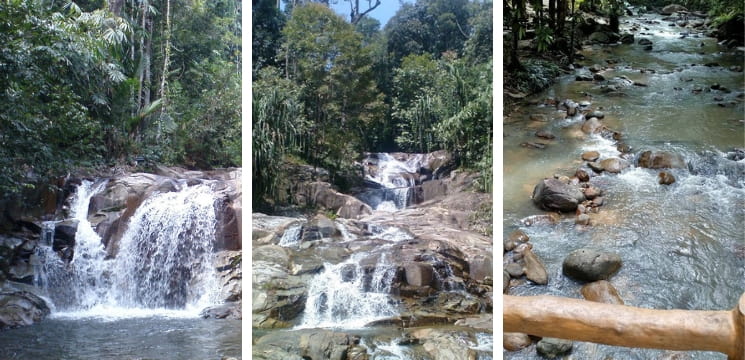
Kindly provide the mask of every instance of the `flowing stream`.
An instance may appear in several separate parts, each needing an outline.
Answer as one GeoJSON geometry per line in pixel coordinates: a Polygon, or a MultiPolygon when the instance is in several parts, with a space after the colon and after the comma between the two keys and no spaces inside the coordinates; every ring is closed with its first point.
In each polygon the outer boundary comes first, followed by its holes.
{"type": "Polygon", "coordinates": [[[102,359],[147,358],[169,359],[216,358],[241,355],[240,321],[222,320],[204,320],[199,317],[200,311],[208,306],[217,304],[219,288],[213,263],[213,248],[217,223],[215,209],[216,196],[208,184],[189,186],[180,182],[174,192],[157,192],[147,197],[130,218],[113,257],[109,256],[101,239],[88,220],[88,209],[91,198],[105,189],[106,182],[82,181],[70,203],[70,217],[78,223],[72,260],[66,263],[52,249],[54,222],[45,223],[35,262],[35,285],[45,291],[53,309],[49,319],[33,326],[4,332],[4,340],[16,339],[12,344],[2,340],[0,359],[102,359]]]}
{"type": "MultiPolygon", "coordinates": [[[[603,190],[605,203],[591,218],[593,225],[587,229],[574,225],[574,215],[565,215],[558,224],[526,226],[520,219],[542,212],[530,202],[533,188],[541,179],[557,174],[571,176],[582,163],[580,156],[584,151],[597,150],[602,158],[620,155],[613,141],[594,135],[582,135],[575,120],[557,118],[554,106],[524,106],[504,123],[504,236],[519,228],[529,235],[534,251],[544,262],[549,274],[548,286],[525,284],[509,289],[515,295],[545,294],[578,298],[581,284],[562,275],[561,263],[572,250],[585,247],[618,253],[623,260],[622,269],[610,280],[627,305],[656,309],[731,310],[745,289],[745,160],[734,160],[726,153],[745,146],[743,126],[743,73],[728,70],[731,65],[743,65],[743,57],[718,46],[715,39],[696,34],[683,36],[687,30],[669,26],[656,15],[643,15],[644,21],[637,18],[622,24],[622,33],[638,23],[644,35],[636,34],[636,41],[645,37],[653,41],[653,51],[645,51],[638,44],[585,48],[583,64],[613,64],[601,74],[607,79],[622,77],[648,86],[629,86],[622,89],[625,96],[604,94],[599,83],[574,81],[574,74],[561,78],[556,85],[535,97],[538,103],[549,97],[591,102],[591,107],[606,113],[602,123],[623,134],[623,141],[631,146],[633,155],[648,149],[671,151],[683,155],[688,168],[670,170],[678,181],[668,186],[658,185],[658,171],[633,166],[616,175],[607,173],[591,178],[590,183],[603,190]],[[534,132],[546,129],[557,136],[542,150],[521,147],[520,143],[537,141],[534,132]],[[545,114],[549,122],[529,121],[528,114],[545,114]]],[[[575,342],[572,358],[654,359],[672,356],[673,351],[634,349],[575,342]]],[[[533,346],[518,352],[504,352],[505,359],[541,359],[533,346]]],[[[726,359],[725,355],[709,352],[689,352],[690,359],[726,359]]]]}

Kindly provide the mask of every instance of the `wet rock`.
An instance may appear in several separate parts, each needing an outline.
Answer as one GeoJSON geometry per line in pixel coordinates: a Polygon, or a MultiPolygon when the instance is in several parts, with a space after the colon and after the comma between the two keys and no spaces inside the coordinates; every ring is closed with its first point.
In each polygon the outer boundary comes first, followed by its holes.
{"type": "Polygon", "coordinates": [[[532,114],[528,116],[531,121],[534,121],[547,122],[548,120],[545,114],[532,114]]]}
{"type": "Polygon", "coordinates": [[[594,118],[590,118],[584,122],[581,128],[582,131],[587,134],[591,134],[599,131],[603,126],[598,119],[593,117],[594,118]]]}
{"type": "Polygon", "coordinates": [[[743,159],[745,159],[745,148],[735,148],[731,151],[727,152],[726,156],[725,157],[730,160],[735,161],[739,161],[743,159]]]}
{"type": "Polygon", "coordinates": [[[0,330],[31,325],[40,321],[50,314],[50,309],[44,300],[38,296],[30,292],[24,291],[17,291],[5,290],[0,292],[0,330]]]}
{"type": "Polygon", "coordinates": [[[621,171],[629,166],[628,162],[622,159],[616,158],[611,158],[605,159],[600,162],[601,167],[607,172],[614,173],[620,173],[621,171]]]}
{"type": "Polygon", "coordinates": [[[639,39],[638,44],[641,45],[651,45],[653,44],[652,41],[646,38],[641,38],[643,39],[639,39]]]}
{"type": "Polygon", "coordinates": [[[729,67],[729,70],[735,72],[743,72],[743,67],[738,65],[734,65],[729,67]]]}
{"type": "Polygon", "coordinates": [[[509,275],[509,276],[514,278],[518,278],[523,275],[524,275],[525,272],[523,268],[520,264],[516,263],[508,263],[508,264],[504,266],[504,271],[506,271],[509,275]]]}
{"type": "Polygon", "coordinates": [[[618,142],[616,147],[619,152],[623,153],[627,153],[631,152],[631,147],[627,144],[622,142],[618,142]]]}
{"type": "Polygon", "coordinates": [[[590,178],[590,176],[586,171],[582,169],[578,169],[575,174],[576,178],[581,182],[588,182],[590,178]]]}
{"type": "Polygon", "coordinates": [[[253,358],[260,358],[266,354],[276,353],[283,354],[299,354],[299,356],[295,355],[286,358],[278,357],[263,357],[266,359],[313,359],[346,360],[350,347],[355,346],[352,343],[348,334],[344,333],[321,329],[310,329],[308,330],[303,330],[284,332],[272,332],[258,339],[253,347],[252,354],[253,358]]]}
{"type": "Polygon", "coordinates": [[[581,289],[581,293],[586,300],[603,303],[623,305],[624,303],[617,291],[610,282],[603,280],[593,282],[583,285],[581,289]]]}
{"type": "Polygon", "coordinates": [[[576,210],[578,204],[585,200],[584,194],[580,191],[578,187],[566,184],[556,179],[551,179],[547,178],[538,183],[534,189],[532,197],[534,203],[545,210],[553,210],[567,212],[576,210]]]}
{"type": "Polygon", "coordinates": [[[586,151],[588,152],[584,152],[581,156],[582,160],[587,161],[594,161],[598,159],[600,155],[599,152],[595,151],[586,151]]]}
{"type": "Polygon", "coordinates": [[[547,337],[540,340],[537,344],[536,349],[538,353],[550,359],[558,357],[567,353],[571,351],[573,345],[572,341],[547,337]]]}
{"type": "Polygon", "coordinates": [[[333,221],[324,215],[317,215],[302,227],[302,241],[312,241],[335,236],[340,236],[340,233],[333,221]]]}
{"type": "Polygon", "coordinates": [[[673,184],[676,180],[675,178],[671,173],[663,171],[658,174],[658,183],[664,185],[669,185],[673,184]]]}
{"type": "Polygon", "coordinates": [[[207,319],[207,318],[220,319],[235,319],[239,320],[242,319],[242,315],[241,310],[242,306],[240,301],[235,302],[229,302],[222,304],[214,306],[209,307],[205,309],[200,312],[200,317],[207,319]]]}
{"type": "Polygon", "coordinates": [[[621,268],[621,258],[616,254],[583,248],[571,252],[565,259],[562,265],[563,273],[567,276],[576,280],[585,281],[594,281],[607,279],[621,268]]]}
{"type": "Polygon", "coordinates": [[[604,171],[604,169],[602,165],[598,162],[588,162],[587,164],[589,168],[596,172],[596,173],[600,173],[604,171]]]}
{"type": "Polygon", "coordinates": [[[417,286],[426,286],[431,285],[434,278],[434,272],[431,264],[414,262],[414,263],[407,264],[404,268],[406,282],[410,285],[417,286]]]}
{"type": "Polygon", "coordinates": [[[603,70],[603,67],[598,64],[594,64],[588,68],[589,71],[593,73],[595,73],[599,72],[603,70]]]}
{"type": "Polygon", "coordinates": [[[463,332],[457,332],[433,330],[426,336],[419,337],[424,340],[423,348],[429,354],[431,359],[436,360],[472,360],[477,359],[478,355],[476,350],[469,348],[466,344],[473,341],[470,334],[463,332]]]}
{"type": "Polygon", "coordinates": [[[596,81],[604,81],[607,79],[601,74],[597,73],[593,75],[593,80],[596,81]]]}
{"type": "Polygon", "coordinates": [[[633,44],[635,41],[634,35],[633,34],[625,33],[627,34],[622,34],[620,39],[621,43],[626,44],[633,44]]]}
{"type": "Polygon", "coordinates": [[[77,230],[78,224],[78,220],[65,220],[55,224],[55,228],[53,244],[53,249],[57,251],[65,247],[74,248],[75,242],[75,237],[77,230]]]}
{"type": "Polygon", "coordinates": [[[506,271],[503,271],[503,293],[507,293],[508,287],[509,289],[510,276],[506,271]]]}
{"type": "Polygon", "coordinates": [[[555,135],[549,132],[541,130],[536,132],[535,135],[537,137],[550,140],[555,138],[555,135]]]}
{"type": "Polygon", "coordinates": [[[522,243],[527,242],[529,241],[529,237],[526,233],[521,230],[516,230],[511,233],[510,234],[508,238],[514,242],[517,243],[522,243]]]}
{"type": "Polygon", "coordinates": [[[642,50],[649,51],[653,50],[653,46],[651,45],[646,45],[642,48],[644,49],[642,50]]]}
{"type": "Polygon", "coordinates": [[[517,247],[515,251],[522,254],[525,265],[525,274],[527,279],[532,281],[537,284],[542,285],[546,285],[548,282],[548,275],[545,267],[540,259],[532,251],[530,244],[523,244],[517,247]]]}
{"type": "Polygon", "coordinates": [[[575,220],[575,224],[579,225],[583,225],[586,226],[590,225],[590,216],[586,214],[581,214],[577,216],[575,220]]]}
{"type": "Polygon", "coordinates": [[[527,334],[519,333],[511,333],[507,332],[503,334],[503,346],[505,350],[510,351],[517,351],[525,348],[531,345],[532,342],[530,338],[527,334]]]}
{"type": "Polygon", "coordinates": [[[369,205],[352,196],[340,193],[332,188],[331,184],[323,182],[313,182],[300,184],[296,195],[295,193],[296,201],[299,205],[316,205],[336,212],[339,217],[352,219],[371,214],[372,210],[369,205]]]}
{"type": "MultiPolygon", "coordinates": [[[[575,80],[578,81],[593,81],[593,76],[586,74],[578,74],[580,75],[576,75],[575,80]]],[[[574,114],[569,114],[569,113],[567,114],[571,116],[574,114]]]]}
{"type": "Polygon", "coordinates": [[[687,166],[683,157],[679,154],[666,151],[645,151],[640,154],[637,161],[637,165],[640,167],[653,169],[672,168],[686,168],[687,166]]]}
{"type": "Polygon", "coordinates": [[[589,186],[589,187],[585,189],[584,194],[587,199],[590,200],[602,195],[602,190],[598,188],[593,186],[589,186]]]}
{"type": "Polygon", "coordinates": [[[468,261],[469,276],[472,280],[479,281],[483,281],[487,278],[493,278],[493,260],[491,254],[481,254],[475,256],[468,261]]]}

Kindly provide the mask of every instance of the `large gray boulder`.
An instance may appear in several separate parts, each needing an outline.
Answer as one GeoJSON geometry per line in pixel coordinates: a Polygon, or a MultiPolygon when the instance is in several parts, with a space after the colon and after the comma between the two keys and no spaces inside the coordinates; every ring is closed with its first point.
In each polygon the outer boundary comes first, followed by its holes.
{"type": "Polygon", "coordinates": [[[566,276],[582,281],[589,281],[606,280],[612,275],[620,269],[622,261],[619,255],[590,249],[583,248],[571,252],[565,259],[562,266],[563,272],[566,276]]]}
{"type": "Polygon", "coordinates": [[[43,299],[27,291],[0,291],[0,330],[23,326],[27,326],[40,321],[50,314],[50,309],[43,299]]]}
{"type": "Polygon", "coordinates": [[[572,341],[554,338],[542,338],[537,344],[536,348],[539,354],[551,359],[558,357],[571,351],[573,345],[572,341]]]}
{"type": "Polygon", "coordinates": [[[576,185],[565,184],[557,179],[547,178],[537,184],[534,189],[532,198],[534,203],[541,208],[545,210],[552,211],[570,212],[576,210],[578,204],[585,200],[585,196],[576,185]]]}
{"type": "Polygon", "coordinates": [[[660,10],[660,14],[663,15],[671,15],[674,13],[684,11],[689,11],[684,6],[677,4],[671,4],[664,7],[660,10]]]}

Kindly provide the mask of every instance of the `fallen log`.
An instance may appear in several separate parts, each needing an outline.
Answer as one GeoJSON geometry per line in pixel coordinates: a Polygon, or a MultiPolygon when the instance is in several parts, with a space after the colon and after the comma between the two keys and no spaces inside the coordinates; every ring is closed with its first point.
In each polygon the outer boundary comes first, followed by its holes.
{"type": "Polygon", "coordinates": [[[745,360],[745,292],[733,310],[729,311],[681,310],[655,310],[622,305],[607,304],[575,299],[550,296],[517,296],[503,295],[503,323],[505,332],[518,332],[537,336],[550,337],[628,347],[676,350],[696,350],[721,352],[728,355],[728,360],[745,360]]]}

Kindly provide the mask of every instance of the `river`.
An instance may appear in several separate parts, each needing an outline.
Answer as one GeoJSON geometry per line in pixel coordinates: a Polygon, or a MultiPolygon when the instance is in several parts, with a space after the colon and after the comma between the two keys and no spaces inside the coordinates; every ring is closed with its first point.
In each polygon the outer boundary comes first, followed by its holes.
{"type": "MultiPolygon", "coordinates": [[[[627,84],[611,94],[603,91],[608,82],[575,81],[576,73],[561,77],[555,85],[530,99],[533,105],[522,106],[504,119],[504,236],[519,228],[529,235],[534,251],[543,261],[549,273],[549,285],[541,286],[525,283],[509,289],[512,295],[545,294],[578,298],[581,284],[564,276],[561,269],[562,260],[573,250],[586,247],[618,253],[624,261],[620,271],[610,279],[627,305],[658,309],[730,310],[745,289],[745,160],[735,161],[727,158],[728,151],[745,146],[745,133],[743,129],[743,73],[729,70],[730,66],[743,66],[743,55],[719,46],[714,39],[679,28],[670,26],[657,15],[646,14],[635,18],[622,18],[621,33],[638,26],[635,44],[585,47],[582,53],[587,59],[579,61],[586,66],[576,72],[589,74],[587,67],[596,63],[609,68],[601,73],[606,79],[627,84]],[[557,116],[556,107],[541,105],[548,98],[591,102],[590,107],[606,114],[601,123],[623,134],[623,141],[631,147],[630,167],[617,174],[604,174],[591,178],[590,183],[603,190],[605,202],[597,214],[591,214],[592,226],[586,229],[575,224],[573,214],[563,216],[558,224],[525,226],[519,219],[542,212],[531,201],[532,188],[543,178],[558,175],[572,176],[581,163],[580,155],[586,151],[599,151],[601,158],[621,155],[614,142],[599,135],[587,135],[578,130],[582,122],[557,116]],[[635,157],[644,150],[662,150],[682,154],[689,168],[669,170],[678,181],[668,186],[657,184],[657,171],[633,166],[635,157]],[[555,140],[542,140],[533,136],[538,129],[556,134],[555,140]],[[636,42],[642,37],[651,40],[654,48],[649,52],[636,42]],[[546,142],[546,149],[525,148],[522,142],[546,142]],[[549,122],[528,120],[530,114],[545,114],[549,122]]],[[[650,359],[671,356],[672,351],[633,349],[575,342],[572,358],[650,359]]],[[[505,359],[539,359],[534,345],[517,352],[504,352],[505,359]]],[[[721,353],[689,352],[690,359],[725,359],[721,353]]]]}

